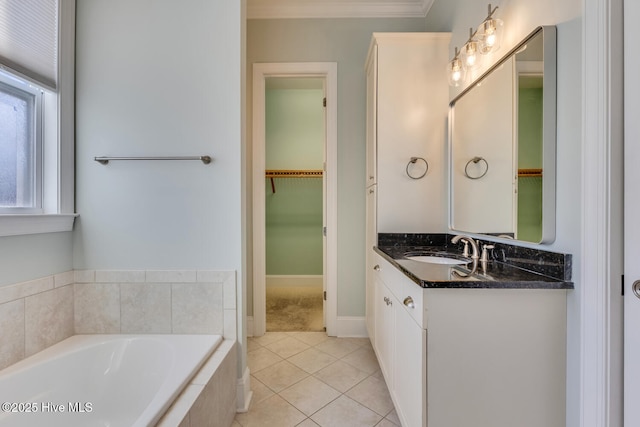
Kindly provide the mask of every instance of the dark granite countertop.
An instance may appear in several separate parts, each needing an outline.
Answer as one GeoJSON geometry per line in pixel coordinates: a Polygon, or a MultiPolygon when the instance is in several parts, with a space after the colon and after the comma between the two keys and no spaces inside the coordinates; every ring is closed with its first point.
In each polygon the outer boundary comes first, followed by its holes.
{"type": "Polygon", "coordinates": [[[428,263],[408,259],[407,254],[429,254],[453,257],[460,257],[462,246],[449,244],[452,235],[442,234],[419,235],[393,234],[379,234],[378,245],[374,250],[421,287],[428,288],[505,288],[528,289],[574,289],[571,280],[571,255],[530,249],[502,243],[488,242],[496,246],[491,252],[489,263],[478,262],[477,273],[465,278],[473,264],[471,263],[456,266],[428,263]]]}

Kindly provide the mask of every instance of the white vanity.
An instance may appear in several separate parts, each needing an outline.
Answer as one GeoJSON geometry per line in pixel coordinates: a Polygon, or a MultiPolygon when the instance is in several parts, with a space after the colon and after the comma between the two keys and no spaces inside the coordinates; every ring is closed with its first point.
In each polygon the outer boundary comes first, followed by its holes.
{"type": "Polygon", "coordinates": [[[560,427],[565,425],[566,305],[567,282],[559,280],[541,284],[530,278],[516,282],[464,279],[451,275],[456,267],[445,265],[421,266],[420,262],[402,258],[395,260],[381,248],[373,254],[372,279],[373,307],[370,336],[398,414],[404,426],[540,427],[560,427]],[[408,277],[407,273],[441,278],[425,289],[408,277]]]}

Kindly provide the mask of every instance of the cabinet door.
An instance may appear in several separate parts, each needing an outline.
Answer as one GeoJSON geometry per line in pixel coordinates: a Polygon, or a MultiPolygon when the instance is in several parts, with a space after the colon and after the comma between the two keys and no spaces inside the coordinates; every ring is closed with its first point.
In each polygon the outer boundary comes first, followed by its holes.
{"type": "Polygon", "coordinates": [[[375,331],[376,295],[374,275],[374,268],[380,268],[372,264],[373,256],[368,252],[374,252],[370,248],[367,252],[366,291],[366,326],[368,335],[373,346],[375,347],[375,331]]]}
{"type": "Polygon", "coordinates": [[[393,302],[393,296],[381,280],[378,274],[374,274],[374,278],[376,291],[375,296],[375,349],[381,369],[390,392],[393,393],[393,366],[394,362],[393,341],[393,336],[395,329],[395,320],[393,302]]]}
{"type": "Polygon", "coordinates": [[[398,306],[395,310],[395,323],[394,346],[398,359],[394,366],[394,391],[395,397],[394,401],[398,415],[403,426],[426,426],[426,337],[427,331],[421,328],[397,299],[393,304],[398,306]]]}
{"type": "Polygon", "coordinates": [[[366,315],[367,331],[371,340],[374,345],[375,337],[375,323],[374,319],[375,315],[375,289],[374,276],[376,273],[374,269],[379,269],[379,265],[376,263],[377,258],[373,248],[377,243],[377,238],[375,220],[376,185],[374,185],[366,189],[366,233],[365,237],[366,245],[365,251],[366,259],[366,315]]]}
{"type": "Polygon", "coordinates": [[[377,183],[376,174],[377,127],[377,46],[373,46],[373,49],[367,63],[366,90],[367,99],[366,104],[366,187],[377,183]]]}

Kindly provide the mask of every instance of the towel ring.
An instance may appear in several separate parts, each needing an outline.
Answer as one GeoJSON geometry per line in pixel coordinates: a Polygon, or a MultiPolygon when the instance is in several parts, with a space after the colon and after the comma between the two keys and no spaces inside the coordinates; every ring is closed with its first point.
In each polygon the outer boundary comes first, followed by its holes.
{"type": "Polygon", "coordinates": [[[411,157],[409,162],[406,167],[406,173],[410,178],[415,180],[423,178],[427,173],[429,169],[429,165],[426,159],[425,159],[421,157],[411,157]],[[418,176],[413,176],[409,171],[410,165],[414,164],[418,161],[416,160],[420,160],[424,162],[426,167],[425,171],[420,175],[418,176]]]}
{"type": "Polygon", "coordinates": [[[479,179],[483,177],[487,174],[489,167],[488,162],[482,157],[480,157],[476,156],[469,160],[466,164],[464,171],[466,177],[474,180],[479,179]],[[471,176],[468,171],[468,169],[471,163],[477,164],[482,161],[485,165],[485,168],[483,173],[477,176],[471,176]]]}

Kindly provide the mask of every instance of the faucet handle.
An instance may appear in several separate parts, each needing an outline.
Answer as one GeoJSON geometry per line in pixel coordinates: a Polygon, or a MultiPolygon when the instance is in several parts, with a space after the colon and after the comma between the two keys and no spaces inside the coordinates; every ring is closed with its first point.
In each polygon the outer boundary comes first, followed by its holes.
{"type": "Polygon", "coordinates": [[[469,256],[469,250],[468,245],[469,247],[469,242],[465,239],[463,240],[462,241],[464,246],[462,256],[466,258],[470,257],[469,256]]]}
{"type": "Polygon", "coordinates": [[[484,244],[482,247],[481,262],[488,262],[488,250],[496,248],[495,247],[495,245],[484,244]]]}

